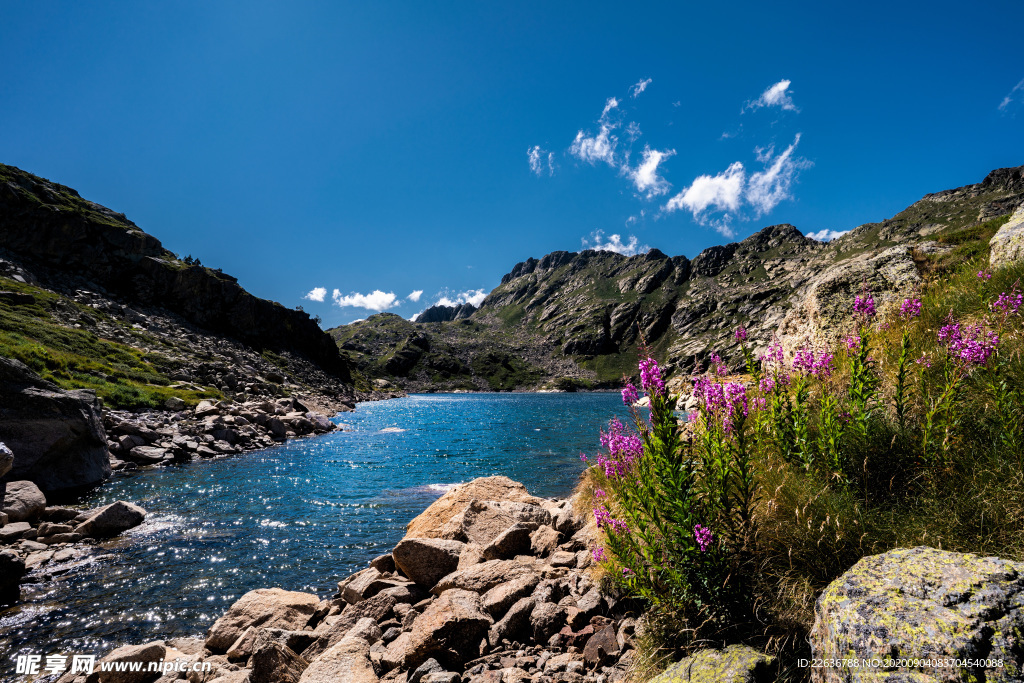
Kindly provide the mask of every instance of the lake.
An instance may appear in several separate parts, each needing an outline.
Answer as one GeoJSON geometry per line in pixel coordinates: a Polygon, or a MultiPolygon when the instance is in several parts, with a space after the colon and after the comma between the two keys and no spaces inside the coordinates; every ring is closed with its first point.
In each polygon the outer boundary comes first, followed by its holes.
{"type": "MultiPolygon", "coordinates": [[[[573,394],[428,394],[359,405],[356,411],[335,417],[345,430],[232,457],[119,475],[81,502],[89,508],[118,500],[134,501],[149,511],[145,524],[104,545],[100,552],[51,578],[35,575],[36,582],[22,587],[23,604],[0,612],[0,652],[101,654],[121,644],[201,634],[241,595],[255,588],[275,586],[332,597],[338,581],[389,550],[402,538],[406,524],[453,484],[499,473],[524,483],[536,496],[559,497],[570,494],[583,468],[579,455],[598,451],[599,430],[612,416],[628,417],[618,393],[573,394]]],[[[13,673],[13,659],[0,670],[13,673]]]]}

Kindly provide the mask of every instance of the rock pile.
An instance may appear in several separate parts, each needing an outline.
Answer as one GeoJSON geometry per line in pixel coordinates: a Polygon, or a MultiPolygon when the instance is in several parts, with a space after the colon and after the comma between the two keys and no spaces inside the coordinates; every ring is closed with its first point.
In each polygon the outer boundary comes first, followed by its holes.
{"type": "Polygon", "coordinates": [[[148,513],[139,506],[122,501],[91,510],[83,510],[52,506],[48,506],[44,493],[30,481],[8,482],[2,515],[8,519],[0,528],[0,605],[16,602],[20,596],[19,585],[27,573],[33,570],[63,565],[90,552],[90,547],[99,540],[115,536],[142,523],[148,513]]]}
{"type": "MultiPolygon", "coordinates": [[[[205,662],[211,671],[153,675],[146,681],[182,679],[220,683],[326,683],[334,681],[416,683],[511,683],[523,681],[613,683],[623,678],[631,658],[637,614],[598,585],[587,570],[591,563],[587,531],[569,502],[531,497],[522,485],[503,477],[490,477],[455,487],[409,525],[409,534],[388,554],[374,559],[367,568],[344,579],[332,599],[274,588],[252,591],[241,598],[211,628],[201,646],[195,641],[156,642],[136,647],[177,651],[186,667],[205,662]]],[[[66,674],[60,681],[82,683],[87,678],[66,674]]],[[[107,657],[124,658],[123,647],[107,657]]]]}
{"type": "Polygon", "coordinates": [[[208,458],[272,446],[289,438],[330,432],[338,428],[327,416],[310,410],[297,398],[287,397],[274,400],[250,401],[239,403],[228,401],[212,402],[203,400],[193,410],[178,405],[176,410],[141,413],[107,410],[104,416],[112,469],[117,470],[144,465],[155,465],[188,461],[195,457],[208,458]]]}

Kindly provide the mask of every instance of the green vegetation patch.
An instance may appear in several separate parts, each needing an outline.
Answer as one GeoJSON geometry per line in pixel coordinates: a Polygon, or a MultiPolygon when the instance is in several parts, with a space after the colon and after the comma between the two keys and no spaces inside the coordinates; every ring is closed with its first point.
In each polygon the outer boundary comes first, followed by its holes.
{"type": "Polygon", "coordinates": [[[168,374],[180,366],[180,362],[155,352],[146,352],[134,347],[100,338],[92,331],[67,327],[57,322],[49,312],[60,302],[80,309],[83,314],[96,318],[104,317],[102,313],[43,289],[0,277],[0,290],[20,292],[34,296],[34,303],[18,304],[0,300],[0,355],[21,361],[48,380],[65,389],[93,389],[110,406],[128,409],[156,408],[172,396],[181,398],[190,406],[205,398],[219,399],[223,396],[219,391],[172,388],[168,374]]]}

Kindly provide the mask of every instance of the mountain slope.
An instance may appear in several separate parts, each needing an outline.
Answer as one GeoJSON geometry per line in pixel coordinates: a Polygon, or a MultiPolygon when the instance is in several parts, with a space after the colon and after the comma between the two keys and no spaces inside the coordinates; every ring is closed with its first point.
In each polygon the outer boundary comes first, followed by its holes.
{"type": "Polygon", "coordinates": [[[173,396],[191,403],[228,394],[276,395],[301,385],[330,399],[352,400],[350,365],[339,353],[332,339],[306,314],[248,294],[230,275],[179,259],[123,215],[81,198],[75,190],[9,166],[0,167],[0,355],[16,358],[65,388],[93,388],[113,406],[151,408],[173,396]]]}
{"type": "Polygon", "coordinates": [[[709,247],[691,260],[684,256],[669,257],[657,250],[630,258],[606,251],[556,252],[515,265],[477,309],[462,319],[426,323],[395,320],[398,316],[380,315],[329,331],[364,376],[384,378],[412,390],[491,389],[612,386],[635,367],[637,348],[642,341],[675,373],[689,373],[718,351],[735,365],[738,360],[732,332],[742,324],[762,346],[774,335],[784,335],[790,345],[831,341],[839,334],[853,296],[863,288],[871,289],[880,305],[918,287],[924,278],[940,276],[945,268],[987,251],[987,241],[1009,213],[1024,201],[1023,167],[992,171],[981,183],[928,195],[891,219],[862,226],[827,244],[811,240],[790,224],[769,226],[738,243],[709,247]]]}

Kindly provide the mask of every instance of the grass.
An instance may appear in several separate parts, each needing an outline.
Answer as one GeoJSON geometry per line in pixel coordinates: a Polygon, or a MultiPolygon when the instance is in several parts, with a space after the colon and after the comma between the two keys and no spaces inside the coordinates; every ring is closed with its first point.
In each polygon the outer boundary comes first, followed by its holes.
{"type": "Polygon", "coordinates": [[[103,313],[46,290],[5,278],[0,278],[0,290],[24,292],[35,296],[35,303],[16,305],[0,301],[0,355],[21,361],[46,379],[65,389],[93,389],[109,406],[127,409],[156,408],[172,396],[183,399],[189,406],[207,398],[218,399],[224,396],[217,390],[196,390],[172,388],[169,376],[180,364],[170,357],[101,338],[89,330],[72,328],[60,324],[51,313],[58,305],[74,307],[81,314],[97,319],[107,318],[103,313]]]}

